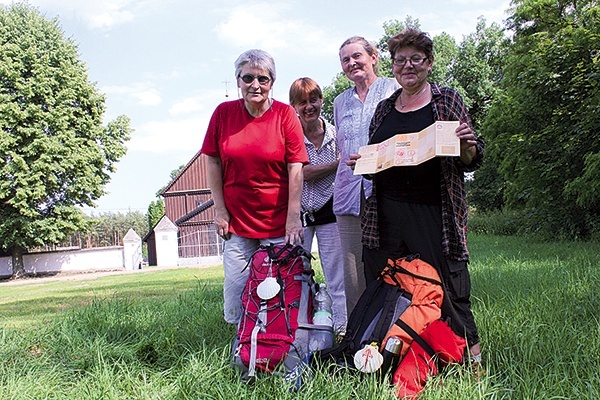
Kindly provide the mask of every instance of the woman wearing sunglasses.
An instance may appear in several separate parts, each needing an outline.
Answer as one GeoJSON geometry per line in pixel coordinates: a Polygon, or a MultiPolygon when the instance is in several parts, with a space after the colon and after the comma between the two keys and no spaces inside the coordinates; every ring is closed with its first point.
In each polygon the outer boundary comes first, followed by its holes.
{"type": "Polygon", "coordinates": [[[241,295],[250,270],[244,267],[252,254],[261,244],[276,243],[300,244],[303,239],[303,230],[300,218],[300,207],[303,178],[302,168],[309,160],[304,144],[302,127],[294,109],[290,106],[273,99],[269,95],[276,77],[274,59],[265,51],[254,49],[242,53],[235,62],[235,75],[242,98],[220,104],[211,117],[201,152],[207,160],[207,175],[215,207],[215,224],[218,235],[225,239],[223,259],[224,273],[224,318],[229,323],[237,324],[241,316],[241,295]]]}

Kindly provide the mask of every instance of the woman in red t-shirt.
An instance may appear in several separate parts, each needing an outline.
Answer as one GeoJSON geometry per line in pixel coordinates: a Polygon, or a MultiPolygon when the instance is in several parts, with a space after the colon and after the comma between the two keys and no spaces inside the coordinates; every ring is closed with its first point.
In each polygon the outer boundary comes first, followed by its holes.
{"type": "Polygon", "coordinates": [[[309,162],[304,144],[302,127],[293,108],[268,96],[276,77],[274,61],[269,54],[261,50],[248,50],[240,55],[235,63],[237,85],[241,92],[241,99],[222,103],[216,109],[211,118],[201,151],[207,159],[208,180],[215,206],[215,223],[218,234],[225,239],[223,261],[225,275],[224,290],[224,315],[227,322],[237,324],[241,316],[241,296],[248,274],[244,268],[250,256],[261,244],[276,243],[300,244],[303,240],[300,207],[303,180],[302,167],[309,162]]]}

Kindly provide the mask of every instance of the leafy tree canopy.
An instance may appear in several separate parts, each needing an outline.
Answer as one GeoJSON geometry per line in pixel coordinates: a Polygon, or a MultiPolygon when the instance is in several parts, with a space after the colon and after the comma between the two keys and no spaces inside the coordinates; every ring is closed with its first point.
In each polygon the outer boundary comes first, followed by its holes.
{"type": "Polygon", "coordinates": [[[57,19],[47,20],[37,9],[18,3],[11,6],[0,6],[0,144],[0,247],[19,252],[28,248],[61,241],[71,232],[84,225],[84,219],[77,206],[94,206],[94,201],[105,193],[104,185],[108,182],[117,162],[127,152],[124,144],[130,137],[129,118],[123,115],[103,126],[102,122],[105,98],[88,79],[87,68],[79,58],[76,44],[64,35],[57,19]]]}
{"type": "Polygon", "coordinates": [[[499,166],[499,170],[506,182],[504,197],[509,207],[526,209],[532,217],[528,223],[554,235],[585,237],[594,229],[593,222],[598,220],[599,212],[596,206],[598,171],[597,158],[600,153],[600,97],[599,90],[600,64],[600,5],[594,0],[572,1],[516,0],[509,21],[509,26],[515,33],[507,59],[502,82],[503,95],[498,97],[486,122],[486,133],[494,145],[487,149],[499,166]],[[582,187],[584,183],[588,184],[592,193],[582,187]]]}
{"type": "Polygon", "coordinates": [[[147,219],[148,217],[148,231],[152,230],[160,220],[165,214],[165,205],[164,200],[160,199],[151,202],[148,208],[147,219]]]}

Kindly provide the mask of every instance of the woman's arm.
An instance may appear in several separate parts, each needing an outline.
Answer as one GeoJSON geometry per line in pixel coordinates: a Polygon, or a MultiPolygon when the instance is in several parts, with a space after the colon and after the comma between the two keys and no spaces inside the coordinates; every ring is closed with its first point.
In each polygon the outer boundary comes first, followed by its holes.
{"type": "Polygon", "coordinates": [[[308,181],[320,178],[336,173],[339,162],[337,159],[336,161],[324,164],[318,164],[314,165],[310,164],[303,167],[303,180],[308,181]]]}
{"type": "Polygon", "coordinates": [[[214,220],[217,230],[217,234],[226,240],[230,238],[229,228],[230,216],[224,202],[223,185],[223,175],[221,159],[217,157],[203,155],[206,159],[208,184],[211,192],[215,207],[215,215],[214,220]]]}
{"type": "Polygon", "coordinates": [[[471,128],[467,123],[462,123],[456,130],[457,137],[460,139],[460,158],[463,163],[467,166],[469,166],[477,154],[477,138],[475,134],[471,128]]]}
{"type": "Polygon", "coordinates": [[[287,165],[289,180],[289,190],[288,207],[285,238],[286,242],[294,245],[303,243],[303,229],[300,218],[302,189],[303,185],[303,164],[298,162],[299,163],[288,163],[287,165]]]}

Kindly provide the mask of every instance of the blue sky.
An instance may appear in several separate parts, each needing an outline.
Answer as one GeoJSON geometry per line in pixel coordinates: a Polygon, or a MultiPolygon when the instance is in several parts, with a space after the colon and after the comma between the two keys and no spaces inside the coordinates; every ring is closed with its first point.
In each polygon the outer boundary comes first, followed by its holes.
{"type": "MultiPolygon", "coordinates": [[[[29,0],[29,4],[37,7],[48,18],[58,18],[65,34],[78,44],[81,58],[88,66],[89,78],[107,98],[106,122],[123,113],[131,118],[132,138],[127,144],[128,150],[106,188],[109,193],[98,200],[96,209],[85,211],[96,214],[109,212],[146,211],[150,202],[156,199],[156,192],[168,183],[171,171],[188,162],[199,149],[212,111],[222,101],[238,98],[233,62],[241,52],[251,48],[260,48],[269,52],[275,59],[277,74],[272,96],[287,103],[289,85],[298,77],[310,76],[323,87],[329,85],[340,70],[338,47],[348,36],[359,35],[376,42],[382,36],[384,22],[396,19],[402,21],[408,16],[420,21],[422,29],[434,36],[445,31],[460,42],[463,36],[474,32],[478,17],[483,16],[489,25],[493,22],[502,23],[510,4],[508,0],[435,0],[425,1],[285,0],[249,1],[223,0],[29,0]]],[[[0,4],[11,4],[6,0],[0,0],[0,4]]]]}

